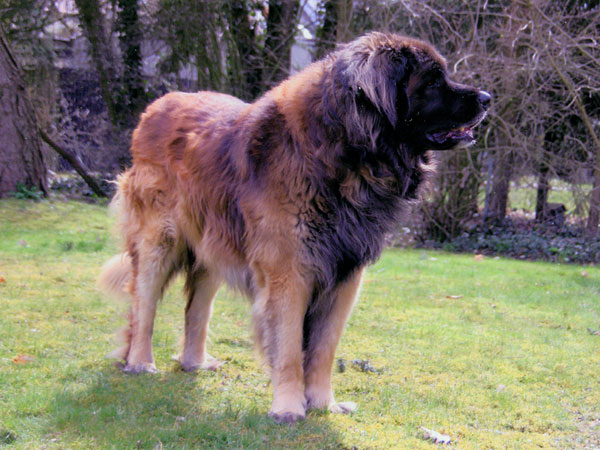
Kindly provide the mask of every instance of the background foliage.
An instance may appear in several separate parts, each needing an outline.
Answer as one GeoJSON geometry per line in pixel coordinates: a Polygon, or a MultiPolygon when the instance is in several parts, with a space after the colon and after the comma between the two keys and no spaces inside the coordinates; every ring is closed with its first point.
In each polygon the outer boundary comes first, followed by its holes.
{"type": "MultiPolygon", "coordinates": [[[[417,223],[419,241],[448,241],[471,231],[474,223],[483,228],[505,224],[512,181],[530,177],[537,192],[534,210],[537,223],[564,222],[564,214],[547,202],[555,179],[565,181],[576,208],[567,209],[567,222],[586,228],[589,236],[597,233],[600,198],[600,46],[596,45],[600,30],[599,0],[555,2],[550,0],[482,0],[471,2],[456,0],[320,0],[244,0],[240,1],[126,0],[67,0],[52,2],[45,0],[1,0],[0,19],[26,72],[40,123],[69,148],[92,170],[116,173],[129,163],[128,138],[141,110],[156,97],[174,89],[189,91],[208,89],[230,93],[250,102],[289,74],[294,67],[292,45],[310,52],[313,58],[321,57],[337,45],[371,30],[393,31],[432,41],[448,59],[452,78],[490,91],[495,99],[487,121],[477,130],[478,144],[465,151],[439,153],[439,176],[417,223]]],[[[66,167],[63,160],[48,159],[49,169],[66,167]]]]}

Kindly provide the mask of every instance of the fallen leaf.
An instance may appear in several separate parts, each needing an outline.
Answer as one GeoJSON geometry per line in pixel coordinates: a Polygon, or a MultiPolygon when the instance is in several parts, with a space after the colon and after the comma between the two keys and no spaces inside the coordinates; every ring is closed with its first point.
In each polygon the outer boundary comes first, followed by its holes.
{"type": "Polygon", "coordinates": [[[0,283],[6,283],[6,279],[2,276],[0,276],[0,283]]]}
{"type": "Polygon", "coordinates": [[[474,257],[474,261],[483,261],[484,259],[484,255],[482,254],[476,254],[474,257]]]}
{"type": "Polygon", "coordinates": [[[25,247],[29,247],[29,245],[25,240],[21,239],[16,243],[19,245],[25,247]]]}
{"type": "Polygon", "coordinates": [[[33,356],[21,354],[12,358],[13,363],[18,364],[24,364],[35,360],[35,357],[33,356]]]}
{"type": "Polygon", "coordinates": [[[446,298],[449,299],[458,299],[463,298],[463,295],[447,295],[446,298]]]}
{"type": "Polygon", "coordinates": [[[452,442],[450,436],[439,433],[433,430],[431,430],[425,427],[421,426],[420,428],[424,433],[424,438],[436,444],[449,444],[452,442]]]}
{"type": "Polygon", "coordinates": [[[588,328],[587,329],[587,330],[590,334],[598,336],[600,336],[600,330],[595,330],[588,328]]]}

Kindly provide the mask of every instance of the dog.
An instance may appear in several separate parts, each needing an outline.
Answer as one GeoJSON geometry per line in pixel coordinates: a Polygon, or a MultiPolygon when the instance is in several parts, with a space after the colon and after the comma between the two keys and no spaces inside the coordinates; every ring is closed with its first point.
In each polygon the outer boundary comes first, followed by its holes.
{"type": "Polygon", "coordinates": [[[358,293],[364,268],[378,259],[387,233],[391,232],[435,169],[431,150],[450,150],[473,142],[473,128],[483,120],[492,99],[487,92],[450,81],[445,60],[427,43],[398,35],[374,32],[342,46],[249,104],[228,95],[210,92],[168,94],[152,103],[144,112],[132,138],[133,166],[118,177],[118,191],[112,204],[118,212],[125,250],[107,262],[98,282],[109,291],[126,293],[132,302],[125,347],[114,355],[124,360],[122,370],[127,373],[156,372],[151,345],[156,304],[173,276],[183,270],[187,299],[183,348],[178,360],[184,370],[214,369],[220,364],[206,352],[206,339],[213,299],[223,281],[250,297],[256,341],[270,369],[273,391],[271,415],[278,422],[292,423],[305,417],[306,410],[316,408],[344,414],[357,408],[353,402],[336,402],[330,381],[335,351],[358,293]]]}

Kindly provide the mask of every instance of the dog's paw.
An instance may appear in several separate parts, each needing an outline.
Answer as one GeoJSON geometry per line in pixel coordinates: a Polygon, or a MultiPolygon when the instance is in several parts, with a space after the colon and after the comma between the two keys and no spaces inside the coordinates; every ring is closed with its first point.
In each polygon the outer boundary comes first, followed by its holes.
{"type": "Polygon", "coordinates": [[[314,396],[307,397],[307,401],[308,409],[321,410],[326,410],[332,413],[339,414],[348,414],[355,411],[357,408],[357,404],[353,402],[337,402],[333,399],[331,395],[324,395],[319,398],[314,396]]]}
{"type": "Polygon", "coordinates": [[[121,363],[117,365],[121,371],[127,374],[155,373],[159,372],[158,371],[153,363],[147,363],[129,364],[125,364],[121,363]]]}
{"type": "Polygon", "coordinates": [[[188,364],[180,363],[184,371],[189,372],[195,372],[200,370],[204,370],[215,371],[226,362],[214,358],[212,359],[206,359],[203,363],[197,364],[188,364]]]}
{"type": "Polygon", "coordinates": [[[277,413],[270,411],[268,415],[271,418],[278,424],[286,424],[291,425],[297,422],[305,419],[305,414],[296,413],[292,412],[285,412],[277,413]]]}
{"type": "Polygon", "coordinates": [[[331,413],[340,414],[348,414],[356,411],[358,407],[356,403],[352,402],[335,402],[331,404],[327,408],[331,413]]]}
{"type": "Polygon", "coordinates": [[[172,359],[178,362],[183,370],[187,372],[196,372],[202,370],[216,371],[219,367],[225,364],[227,362],[219,360],[208,355],[203,362],[187,361],[182,358],[183,357],[175,356],[172,359]]]}
{"type": "Polygon", "coordinates": [[[281,396],[275,399],[274,400],[272,407],[268,415],[278,424],[292,424],[305,419],[306,409],[307,405],[304,398],[292,395],[290,396],[281,396]]]}

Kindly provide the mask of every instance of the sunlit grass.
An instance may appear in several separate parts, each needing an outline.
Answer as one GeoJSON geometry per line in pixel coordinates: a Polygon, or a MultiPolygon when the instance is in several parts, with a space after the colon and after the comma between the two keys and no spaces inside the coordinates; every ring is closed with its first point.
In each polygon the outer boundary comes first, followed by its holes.
{"type": "MultiPolygon", "coordinates": [[[[559,179],[552,179],[550,183],[551,187],[548,197],[548,203],[559,203],[565,205],[568,214],[583,217],[587,215],[587,197],[591,189],[591,184],[583,184],[577,185],[568,183],[559,179]]],[[[537,186],[538,179],[532,177],[522,177],[521,179],[511,182],[509,194],[509,208],[530,211],[535,211],[536,206],[537,186]]]]}
{"type": "Polygon", "coordinates": [[[450,435],[462,449],[592,448],[600,442],[599,430],[592,425],[600,418],[600,337],[587,332],[600,328],[600,271],[596,268],[488,258],[477,262],[472,256],[408,250],[389,250],[368,272],[361,295],[336,356],[346,361],[346,371],[333,373],[337,399],[356,401],[360,409],[350,417],[311,412],[305,422],[293,427],[275,425],[266,417],[272,392],[265,372],[253,351],[247,302],[224,289],[218,294],[211,329],[210,353],[228,362],[217,371],[192,375],[180,372],[170,358],[176,352],[183,325],[183,301],[180,295],[181,282],[174,284],[159,307],[154,342],[159,375],[125,376],[104,355],[114,348],[113,332],[124,323],[125,306],[105,298],[94,289],[94,279],[103,261],[117,250],[109,231],[113,224],[104,207],[74,202],[32,202],[9,200],[0,202],[0,276],[7,280],[0,283],[0,443],[10,449],[39,448],[292,448],[427,449],[436,447],[420,437],[420,425],[450,435]],[[358,358],[368,360],[380,373],[361,372],[350,361],[358,358]],[[19,364],[18,354],[34,358],[19,364]],[[3,431],[16,438],[2,441],[3,431]]]}

